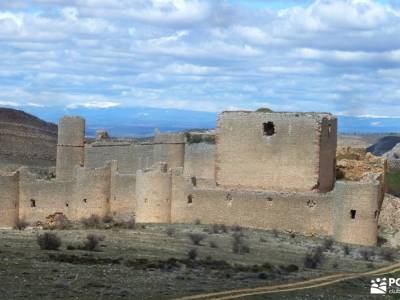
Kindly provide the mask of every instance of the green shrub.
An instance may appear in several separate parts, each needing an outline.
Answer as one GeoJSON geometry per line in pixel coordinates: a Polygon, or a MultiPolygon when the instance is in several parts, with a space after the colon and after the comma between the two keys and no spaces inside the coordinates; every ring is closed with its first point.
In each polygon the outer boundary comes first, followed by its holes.
{"type": "Polygon", "coordinates": [[[214,135],[206,134],[200,134],[186,133],[186,140],[188,144],[205,143],[211,144],[215,144],[215,137],[214,135]]]}
{"type": "Polygon", "coordinates": [[[385,175],[385,179],[387,187],[388,193],[395,195],[400,195],[400,171],[394,172],[390,171],[392,172],[387,172],[385,175]]]}
{"type": "Polygon", "coordinates": [[[258,112],[274,112],[270,109],[265,107],[260,107],[262,108],[259,108],[255,111],[258,112]]]}

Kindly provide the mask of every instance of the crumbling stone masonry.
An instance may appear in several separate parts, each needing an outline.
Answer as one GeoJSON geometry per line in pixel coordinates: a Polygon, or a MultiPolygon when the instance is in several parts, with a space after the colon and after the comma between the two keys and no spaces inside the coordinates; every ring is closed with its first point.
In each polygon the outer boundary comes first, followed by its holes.
{"type": "Polygon", "coordinates": [[[77,117],[65,117],[60,120],[58,141],[56,178],[51,180],[41,179],[25,166],[13,174],[0,174],[0,227],[13,227],[19,218],[31,222],[44,222],[49,215],[62,212],[72,221],[95,214],[101,216],[110,215],[117,219],[127,219],[133,217],[139,222],[174,223],[190,223],[199,218],[204,223],[221,223],[266,229],[275,229],[308,234],[332,236],[336,241],[365,245],[375,245],[377,240],[377,222],[383,198],[383,185],[379,174],[366,174],[361,181],[335,181],[335,159],[337,136],[337,119],[328,113],[273,113],[240,111],[236,112],[223,112],[219,116],[216,134],[204,133],[172,133],[164,134],[157,132],[152,142],[140,143],[107,139],[98,139],[89,145],[84,143],[84,120],[77,117]]]}

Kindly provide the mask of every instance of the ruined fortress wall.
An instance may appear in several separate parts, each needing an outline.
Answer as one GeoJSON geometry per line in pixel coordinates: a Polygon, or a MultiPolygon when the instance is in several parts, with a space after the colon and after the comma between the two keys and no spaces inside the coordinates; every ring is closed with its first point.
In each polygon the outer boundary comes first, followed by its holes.
{"type": "Polygon", "coordinates": [[[104,166],[107,161],[117,160],[119,165],[119,171],[122,173],[133,173],[134,158],[135,159],[131,144],[113,144],[110,143],[106,144],[93,144],[89,146],[85,146],[85,167],[90,168],[98,168],[104,166]]]}
{"type": "Polygon", "coordinates": [[[49,163],[52,162],[54,163],[56,159],[56,155],[57,133],[26,125],[3,122],[0,122],[0,158],[3,158],[7,161],[18,161],[22,162],[27,161],[34,163],[41,161],[49,163]]]}
{"type": "Polygon", "coordinates": [[[391,158],[387,160],[387,171],[390,172],[400,172],[400,159],[395,159],[391,158]]]}
{"type": "Polygon", "coordinates": [[[121,174],[116,171],[112,172],[111,182],[110,211],[110,215],[116,220],[124,220],[126,221],[134,218],[136,209],[136,174],[121,174]]]}
{"type": "Polygon", "coordinates": [[[136,218],[137,222],[150,223],[169,223],[171,220],[171,175],[168,171],[166,163],[159,163],[152,166],[152,168],[144,171],[138,170],[136,177],[136,218]]]}
{"type": "Polygon", "coordinates": [[[8,174],[0,174],[0,228],[5,227],[14,227],[18,218],[19,203],[19,172],[8,174]]]}
{"type": "Polygon", "coordinates": [[[85,128],[85,120],[79,117],[64,117],[59,120],[57,154],[56,171],[56,177],[60,180],[71,180],[73,171],[75,166],[83,165],[84,161],[84,150],[85,128]]]}
{"type": "Polygon", "coordinates": [[[260,191],[240,190],[217,188],[198,188],[191,186],[188,180],[183,180],[173,176],[173,185],[172,222],[183,223],[190,223],[197,219],[204,223],[223,223],[229,225],[237,224],[247,227],[286,230],[308,234],[313,233],[327,235],[332,234],[332,221],[333,203],[331,194],[305,193],[284,193],[260,191]]]}
{"type": "Polygon", "coordinates": [[[376,246],[377,238],[377,223],[379,215],[381,194],[381,184],[377,181],[360,182],[342,181],[338,181],[335,186],[334,221],[334,231],[333,233],[334,239],[340,242],[376,246]]]}
{"type": "Polygon", "coordinates": [[[217,133],[216,160],[216,179],[218,184],[224,186],[232,186],[246,188],[258,188],[277,191],[310,191],[318,188],[320,176],[319,172],[320,156],[320,136],[321,118],[329,115],[310,113],[276,113],[242,112],[224,112],[219,115],[217,133]],[[265,127],[273,127],[273,133],[265,131],[265,127]]]}
{"type": "Polygon", "coordinates": [[[49,180],[37,179],[34,175],[29,173],[26,169],[21,169],[20,192],[19,215],[20,218],[30,223],[42,222],[46,221],[46,217],[56,212],[60,212],[69,216],[69,213],[67,205],[70,201],[73,191],[72,186],[72,182],[63,182],[55,180],[49,180]]]}
{"type": "Polygon", "coordinates": [[[336,171],[336,159],[337,137],[337,118],[330,116],[322,118],[320,130],[320,144],[319,148],[320,152],[319,177],[319,192],[327,192],[333,189],[335,183],[336,171]]]}
{"type": "Polygon", "coordinates": [[[145,169],[150,168],[153,164],[155,162],[153,157],[154,151],[154,145],[150,144],[137,144],[133,146],[133,147],[136,159],[135,161],[133,174],[136,174],[136,171],[145,169]]]}
{"type": "Polygon", "coordinates": [[[56,175],[58,180],[68,181],[72,180],[73,166],[83,166],[84,162],[84,155],[83,148],[79,147],[62,147],[58,146],[57,149],[56,175]]]}
{"type": "Polygon", "coordinates": [[[185,147],[184,160],[184,172],[185,176],[194,176],[200,178],[214,178],[215,174],[215,156],[214,158],[215,150],[215,145],[208,143],[202,142],[200,143],[193,143],[191,144],[187,143],[185,147]]]}
{"type": "Polygon", "coordinates": [[[153,158],[153,162],[166,162],[170,168],[182,167],[184,164],[185,140],[185,135],[182,133],[165,133],[161,134],[159,133],[155,135],[154,140],[153,158]]]}
{"type": "Polygon", "coordinates": [[[153,164],[153,145],[149,144],[116,144],[108,143],[106,144],[95,144],[85,147],[85,166],[89,168],[96,168],[104,166],[105,162],[113,160],[118,161],[118,171],[122,174],[136,174],[136,170],[148,168],[153,164]]]}
{"type": "Polygon", "coordinates": [[[111,166],[112,165],[108,164],[105,167],[92,169],[76,167],[74,171],[75,179],[73,187],[73,195],[72,200],[69,204],[70,214],[71,219],[78,220],[84,217],[87,217],[93,214],[102,217],[109,214],[110,206],[111,166]]]}

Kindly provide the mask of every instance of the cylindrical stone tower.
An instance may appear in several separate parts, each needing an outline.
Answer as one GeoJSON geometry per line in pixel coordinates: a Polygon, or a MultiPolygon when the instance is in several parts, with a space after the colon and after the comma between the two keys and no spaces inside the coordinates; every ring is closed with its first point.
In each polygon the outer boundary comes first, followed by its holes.
{"type": "Polygon", "coordinates": [[[335,196],[333,226],[333,236],[336,241],[346,243],[375,246],[377,242],[378,221],[380,206],[382,198],[382,186],[379,180],[370,179],[361,182],[341,181],[337,181],[335,191],[334,189],[335,196]]]}
{"type": "Polygon", "coordinates": [[[154,162],[166,162],[169,168],[183,167],[184,163],[185,141],[185,137],[184,133],[167,133],[161,134],[156,132],[154,139],[153,157],[154,162]]]}
{"type": "Polygon", "coordinates": [[[18,172],[14,173],[0,174],[0,228],[6,227],[7,228],[11,228],[15,226],[18,219],[19,197],[19,173],[18,172]]]}
{"type": "Polygon", "coordinates": [[[136,178],[136,221],[140,223],[170,223],[171,219],[171,175],[165,163],[157,163],[150,169],[144,171],[138,170],[136,178]]]}
{"type": "Polygon", "coordinates": [[[85,127],[85,120],[79,117],[66,116],[60,119],[58,129],[57,161],[56,164],[56,178],[59,180],[63,180],[67,181],[72,179],[73,168],[78,165],[83,165],[84,161],[84,149],[85,127]]]}

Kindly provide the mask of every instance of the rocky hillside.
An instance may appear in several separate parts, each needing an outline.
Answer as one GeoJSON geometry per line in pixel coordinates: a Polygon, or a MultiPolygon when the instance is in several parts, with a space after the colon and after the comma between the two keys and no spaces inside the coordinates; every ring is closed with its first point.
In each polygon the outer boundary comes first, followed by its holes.
{"type": "Polygon", "coordinates": [[[390,151],[399,143],[400,143],[400,136],[385,136],[380,139],[374,144],[367,148],[367,152],[369,152],[377,156],[381,156],[390,151]]]}
{"type": "Polygon", "coordinates": [[[362,180],[365,175],[369,173],[382,174],[384,173],[384,167],[385,159],[380,157],[374,156],[373,154],[366,152],[366,148],[339,147],[338,146],[336,155],[337,163],[337,179],[356,181],[362,180]]]}
{"type": "Polygon", "coordinates": [[[50,166],[55,164],[56,155],[57,133],[57,125],[46,122],[34,116],[21,111],[7,108],[0,108],[0,167],[15,165],[27,165],[50,166]]]}

